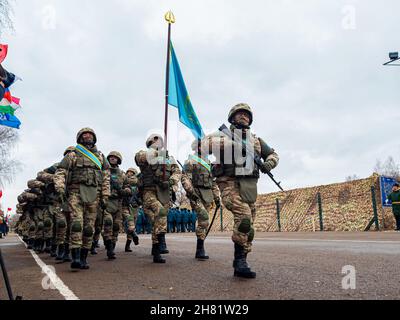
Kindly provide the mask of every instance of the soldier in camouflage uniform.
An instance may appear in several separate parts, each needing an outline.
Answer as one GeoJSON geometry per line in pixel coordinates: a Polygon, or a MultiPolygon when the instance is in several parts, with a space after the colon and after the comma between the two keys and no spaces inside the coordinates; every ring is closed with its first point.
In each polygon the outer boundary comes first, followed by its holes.
{"type": "Polygon", "coordinates": [[[83,128],[78,132],[76,140],[78,144],[75,149],[66,155],[60,163],[54,178],[55,188],[61,199],[65,199],[66,194],[71,213],[70,245],[72,258],[71,269],[88,269],[87,257],[92,243],[94,231],[94,226],[97,213],[97,208],[99,201],[104,208],[110,194],[110,182],[109,165],[107,159],[96,147],[97,138],[95,132],[89,128],[83,128]]]}
{"type": "Polygon", "coordinates": [[[228,119],[231,124],[230,133],[237,137],[233,139],[220,131],[210,135],[206,138],[208,146],[210,152],[214,153],[218,164],[213,166],[213,175],[217,178],[217,182],[222,194],[222,200],[225,207],[234,214],[234,225],[232,239],[234,243],[235,252],[233,265],[234,269],[234,276],[248,278],[256,278],[256,273],[251,270],[247,263],[247,255],[251,250],[254,233],[253,223],[256,217],[256,211],[255,204],[257,197],[257,184],[259,177],[259,171],[266,173],[278,166],[279,158],[276,152],[271,148],[260,138],[250,132],[250,127],[253,121],[253,114],[251,108],[246,104],[242,103],[233,107],[230,112],[228,119]],[[264,161],[260,167],[254,162],[255,156],[259,155],[264,161]],[[249,155],[245,150],[246,143],[253,152],[249,155]]]}
{"type": "MultiPolygon", "coordinates": [[[[60,210],[57,210],[55,216],[55,243],[57,247],[57,252],[56,261],[71,262],[69,243],[70,221],[70,211],[69,206],[67,201],[59,202],[58,203],[60,210]]],[[[71,152],[75,150],[75,147],[71,146],[64,151],[63,155],[64,157],[71,152]]],[[[58,168],[58,164],[56,169],[58,168]]],[[[60,199],[56,199],[59,201],[60,199]]]]}
{"type": "Polygon", "coordinates": [[[218,208],[220,205],[220,193],[216,182],[211,173],[211,163],[208,158],[208,150],[202,150],[201,140],[195,140],[192,145],[192,149],[196,154],[189,156],[189,159],[185,162],[181,181],[183,186],[190,201],[192,209],[197,213],[198,218],[198,222],[196,230],[197,241],[197,245],[195,257],[200,260],[205,260],[209,258],[205,253],[204,242],[209,225],[209,214],[214,202],[218,208]]]}
{"type": "Polygon", "coordinates": [[[108,199],[104,212],[103,221],[103,237],[105,246],[107,250],[107,256],[109,260],[115,259],[115,253],[114,251],[122,222],[122,199],[125,191],[123,188],[125,180],[125,174],[119,167],[122,162],[122,155],[116,151],[111,151],[107,157],[110,165],[110,178],[111,194],[108,199]]]}
{"type": "Polygon", "coordinates": [[[16,213],[21,215],[19,219],[18,228],[18,230],[23,239],[25,243],[29,244],[29,228],[30,226],[29,221],[30,223],[29,214],[25,211],[24,210],[24,206],[18,203],[16,206],[16,213]]]}
{"type": "Polygon", "coordinates": [[[169,156],[164,147],[163,138],[159,135],[151,135],[146,142],[147,151],[139,151],[135,156],[135,161],[141,172],[141,190],[143,202],[143,208],[146,215],[152,226],[152,254],[154,263],[165,263],[165,259],[163,259],[161,255],[169,252],[166,245],[165,236],[167,229],[167,216],[171,198],[171,188],[174,195],[178,190],[178,186],[181,176],[181,172],[173,157],[169,156]]]}
{"type": "Polygon", "coordinates": [[[38,180],[44,183],[43,192],[45,209],[44,207],[44,237],[46,245],[45,250],[46,253],[50,253],[51,257],[56,257],[57,244],[55,239],[57,224],[57,217],[59,218],[61,215],[61,205],[59,201],[58,197],[55,191],[53,178],[55,173],[57,169],[58,163],[57,163],[52,166],[45,169],[37,174],[37,180],[38,180]]]}
{"type": "Polygon", "coordinates": [[[39,253],[41,253],[43,248],[43,215],[42,210],[43,206],[41,205],[42,197],[42,193],[41,188],[45,185],[41,182],[36,180],[29,180],[28,183],[28,188],[22,193],[18,196],[18,201],[21,209],[28,218],[29,222],[28,241],[28,249],[33,249],[39,253]]]}
{"type": "Polygon", "coordinates": [[[136,223],[138,215],[138,210],[141,203],[140,199],[138,195],[138,180],[137,176],[138,174],[137,170],[133,168],[129,168],[126,173],[126,177],[124,186],[123,209],[122,208],[125,231],[127,238],[125,248],[125,252],[132,252],[130,246],[133,240],[135,245],[139,245],[139,239],[136,233],[136,223]]]}
{"type": "MultiPolygon", "coordinates": [[[[35,238],[35,224],[33,220],[33,214],[31,213],[30,206],[28,203],[28,200],[26,196],[26,191],[23,192],[23,193],[18,196],[17,212],[22,214],[24,218],[22,225],[23,229],[23,237],[27,237],[27,247],[28,249],[32,249],[34,244],[35,238]]],[[[36,200],[37,195],[33,195],[36,200]]]]}
{"type": "MultiPolygon", "coordinates": [[[[45,233],[45,225],[44,225],[46,206],[44,203],[44,199],[43,188],[45,185],[44,183],[36,179],[31,179],[33,180],[29,180],[27,184],[29,189],[27,193],[33,194],[37,196],[35,200],[30,203],[33,214],[33,218],[35,225],[35,236],[34,251],[39,254],[43,252],[44,247],[45,233]]],[[[29,200],[29,194],[28,197],[29,200]]]]}

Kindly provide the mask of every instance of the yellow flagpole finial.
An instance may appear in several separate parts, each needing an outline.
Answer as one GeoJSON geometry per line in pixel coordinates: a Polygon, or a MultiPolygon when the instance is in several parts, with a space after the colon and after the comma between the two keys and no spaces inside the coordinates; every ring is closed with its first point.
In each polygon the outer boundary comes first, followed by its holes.
{"type": "Polygon", "coordinates": [[[171,24],[175,23],[175,17],[173,13],[171,12],[173,11],[168,11],[165,15],[165,17],[164,15],[166,21],[171,24]]]}

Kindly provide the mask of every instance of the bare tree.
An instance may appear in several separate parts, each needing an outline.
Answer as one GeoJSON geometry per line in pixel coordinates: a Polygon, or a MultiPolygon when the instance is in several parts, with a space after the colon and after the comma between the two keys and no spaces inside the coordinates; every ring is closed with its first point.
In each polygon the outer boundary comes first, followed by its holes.
{"type": "Polygon", "coordinates": [[[16,144],[18,140],[18,132],[14,129],[0,126],[0,186],[4,186],[4,184],[13,182],[13,178],[20,167],[21,166],[20,162],[12,158],[12,151],[16,144]]]}
{"type": "MultiPolygon", "coordinates": [[[[4,186],[5,183],[11,183],[16,172],[20,166],[19,162],[12,158],[12,151],[18,139],[18,132],[14,129],[0,126],[0,186],[4,186]]],[[[4,30],[9,30],[14,31],[13,24],[11,17],[13,10],[11,4],[12,0],[0,0],[0,37],[4,30]]]]}
{"type": "Polygon", "coordinates": [[[400,179],[400,168],[398,164],[395,161],[392,156],[389,156],[382,165],[382,163],[380,160],[377,160],[374,170],[374,172],[379,173],[377,174],[381,175],[398,179],[400,179]]]}
{"type": "Polygon", "coordinates": [[[357,175],[353,174],[354,175],[350,175],[346,177],[345,181],[348,182],[360,179],[357,175]]]}
{"type": "Polygon", "coordinates": [[[13,10],[11,4],[12,0],[0,0],[0,35],[1,37],[1,32],[5,30],[9,30],[13,31],[14,30],[13,23],[11,17],[13,10]]]}

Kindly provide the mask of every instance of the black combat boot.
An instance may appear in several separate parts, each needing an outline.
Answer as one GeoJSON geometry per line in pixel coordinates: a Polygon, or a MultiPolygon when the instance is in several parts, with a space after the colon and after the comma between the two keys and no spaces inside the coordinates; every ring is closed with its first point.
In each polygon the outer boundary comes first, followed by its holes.
{"type": "Polygon", "coordinates": [[[65,246],[64,244],[60,244],[59,246],[58,244],[58,249],[56,259],[54,260],[60,261],[64,260],[63,259],[64,254],[65,246]]]}
{"type": "Polygon", "coordinates": [[[32,238],[28,240],[28,244],[27,249],[31,250],[32,249],[34,248],[35,240],[32,238]]]}
{"type": "Polygon", "coordinates": [[[90,250],[90,254],[93,255],[97,255],[96,246],[96,242],[98,242],[97,240],[93,240],[92,245],[90,250]]]}
{"type": "Polygon", "coordinates": [[[35,252],[39,254],[43,252],[43,247],[44,243],[43,239],[35,239],[35,252]]]}
{"type": "Polygon", "coordinates": [[[44,252],[46,253],[50,253],[51,251],[51,239],[46,239],[45,241],[45,245],[44,252]]]}
{"type": "Polygon", "coordinates": [[[209,256],[205,254],[204,245],[204,240],[198,239],[197,240],[197,246],[196,251],[195,258],[201,260],[205,260],[209,259],[209,256]]]}
{"type": "Polygon", "coordinates": [[[53,257],[57,257],[57,246],[58,248],[57,244],[53,243],[51,246],[50,256],[53,257]]]}
{"type": "Polygon", "coordinates": [[[81,262],[80,258],[81,252],[81,248],[73,248],[72,250],[71,248],[72,261],[71,265],[71,269],[80,269],[81,267],[81,262]]]}
{"type": "Polygon", "coordinates": [[[69,243],[65,244],[64,249],[63,262],[71,262],[72,260],[70,254],[69,244],[67,244],[69,243]]]}
{"type": "Polygon", "coordinates": [[[87,258],[89,250],[90,249],[82,248],[81,247],[80,258],[80,262],[81,264],[80,269],[89,269],[89,264],[87,262],[87,258]]]}
{"type": "Polygon", "coordinates": [[[246,255],[244,251],[244,247],[239,245],[235,243],[235,259],[233,262],[234,272],[234,276],[238,277],[247,278],[254,278],[256,277],[256,273],[252,271],[251,270],[247,263],[246,259],[246,255]]]}
{"type": "Polygon", "coordinates": [[[135,246],[139,245],[139,239],[138,235],[134,232],[133,232],[132,236],[134,244],[135,244],[135,246]]]}
{"type": "Polygon", "coordinates": [[[160,245],[158,242],[157,244],[153,244],[152,247],[153,262],[156,263],[164,263],[166,262],[165,258],[164,260],[160,254],[160,245]]]}
{"type": "Polygon", "coordinates": [[[105,240],[105,245],[107,252],[107,256],[109,260],[111,260],[116,259],[114,251],[114,247],[112,241],[113,240],[105,240]]]}
{"type": "Polygon", "coordinates": [[[125,252],[132,252],[132,248],[131,250],[130,247],[132,241],[133,240],[127,239],[125,247],[125,252]]]}
{"type": "Polygon", "coordinates": [[[169,252],[169,250],[167,249],[165,237],[165,233],[162,233],[157,235],[159,244],[160,244],[159,249],[161,254],[168,254],[169,252]]]}

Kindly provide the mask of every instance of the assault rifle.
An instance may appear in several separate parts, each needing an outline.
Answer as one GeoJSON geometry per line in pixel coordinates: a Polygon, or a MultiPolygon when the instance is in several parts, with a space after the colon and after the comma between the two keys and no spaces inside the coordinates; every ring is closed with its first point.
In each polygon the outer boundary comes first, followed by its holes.
{"type": "MultiPolygon", "coordinates": [[[[245,148],[246,154],[254,154],[254,163],[260,167],[261,168],[264,162],[260,156],[252,150],[250,148],[249,144],[245,142],[245,148]]],[[[241,141],[242,139],[233,133],[229,129],[224,123],[219,129],[221,132],[234,141],[241,141]]],[[[281,182],[277,182],[274,178],[273,174],[269,171],[264,170],[266,171],[262,173],[266,173],[270,178],[278,187],[280,190],[284,191],[282,187],[280,185],[281,182]]]]}

